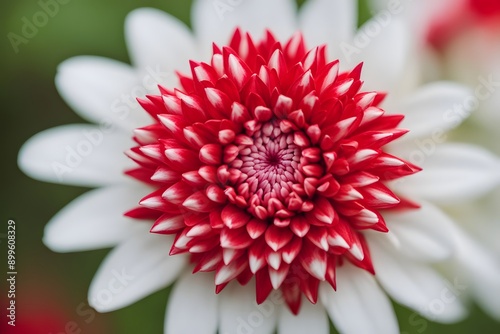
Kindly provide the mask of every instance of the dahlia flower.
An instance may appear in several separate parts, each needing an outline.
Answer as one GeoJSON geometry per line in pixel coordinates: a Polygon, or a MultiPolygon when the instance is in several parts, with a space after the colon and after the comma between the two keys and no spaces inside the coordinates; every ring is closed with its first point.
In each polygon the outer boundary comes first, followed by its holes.
{"type": "MultiPolygon", "coordinates": [[[[426,1],[428,0],[403,3],[398,13],[403,22],[414,35],[414,62],[420,66],[422,75],[418,77],[409,74],[403,81],[412,83],[406,85],[415,89],[431,78],[450,78],[471,87],[471,94],[463,99],[461,103],[477,109],[472,115],[469,121],[456,128],[450,136],[455,140],[474,142],[500,155],[499,135],[497,129],[500,118],[500,64],[500,2],[493,0],[426,1]]],[[[496,237],[500,231],[498,201],[500,188],[496,187],[493,193],[487,193],[476,201],[449,209],[450,213],[474,240],[476,256],[485,260],[481,270],[457,260],[452,267],[448,269],[452,277],[460,277],[472,287],[468,292],[489,315],[500,320],[500,250],[496,237]]],[[[387,10],[390,6],[387,0],[372,0],[381,13],[387,10]]],[[[459,248],[466,243],[458,243],[459,248]]]]}
{"type": "Polygon", "coordinates": [[[447,109],[469,92],[462,86],[445,82],[434,83],[402,99],[391,95],[406,67],[408,58],[408,38],[402,26],[395,21],[353,54],[343,52],[346,44],[366,33],[362,28],[356,38],[356,8],[352,1],[309,0],[298,13],[290,0],[234,2],[232,7],[214,7],[214,1],[198,0],[193,7],[194,34],[173,17],[152,9],[137,9],[127,18],[126,33],[134,67],[97,57],[79,57],[63,62],[55,79],[60,93],[77,112],[98,125],[68,125],[45,131],[31,138],[21,150],[19,164],[28,175],[47,181],[98,187],[70,203],[48,223],[44,240],[52,250],[66,252],[114,246],[98,271],[89,290],[89,303],[100,312],[117,310],[173,283],[165,319],[165,333],[302,333],[313,328],[315,333],[329,333],[328,316],[341,333],[398,333],[398,324],[388,296],[428,318],[445,323],[462,319],[467,311],[433,265],[454,256],[473,264],[477,260],[456,252],[456,241],[469,239],[435,203],[453,204],[479,196],[499,182],[494,173],[500,162],[486,151],[468,144],[440,144],[428,155],[419,148],[417,139],[451,128],[443,116],[447,109]],[[152,69],[173,75],[162,77],[158,88],[151,89],[152,69]],[[152,89],[135,104],[128,97],[152,89]],[[391,110],[381,108],[387,92],[391,110]]]}

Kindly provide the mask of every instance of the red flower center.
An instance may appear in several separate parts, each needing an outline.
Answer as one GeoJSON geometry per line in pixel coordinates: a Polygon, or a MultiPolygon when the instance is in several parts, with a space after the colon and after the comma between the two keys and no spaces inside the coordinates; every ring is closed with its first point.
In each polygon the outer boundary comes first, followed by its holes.
{"type": "Polygon", "coordinates": [[[325,45],[307,51],[301,35],[296,33],[283,47],[269,31],[259,44],[237,30],[229,46],[221,49],[216,46],[210,64],[191,61],[191,76],[179,74],[180,88],[172,90],[160,87],[161,94],[138,101],[154,119],[154,124],[137,130],[134,139],[139,144],[127,153],[140,166],[127,174],[157,189],[139,202],[142,206],[127,213],[130,217],[155,219],[151,232],[176,235],[170,254],[190,253],[196,271],[215,271],[216,292],[220,291],[233,279],[245,284],[255,276],[257,301],[262,303],[273,289],[280,289],[291,310],[297,314],[303,293],[314,304],[317,300],[319,282],[326,281],[335,289],[335,268],[345,260],[374,273],[362,230],[388,231],[380,210],[400,209],[403,201],[386,186],[387,181],[415,173],[419,168],[385,152],[383,147],[407,132],[396,127],[404,117],[397,115],[387,115],[378,106],[386,95],[375,92],[361,92],[361,65],[348,72],[339,72],[339,61],[327,62],[325,45]]]}
{"type": "Polygon", "coordinates": [[[293,186],[297,184],[298,175],[296,171],[299,167],[301,155],[301,148],[294,141],[294,132],[284,133],[279,126],[280,122],[275,119],[265,123],[258,123],[256,128],[248,131],[251,136],[242,136],[240,146],[233,146],[234,152],[233,156],[227,158],[229,174],[235,175],[233,182],[228,182],[232,187],[226,188],[226,193],[230,201],[234,204],[243,206],[256,217],[262,219],[269,218],[272,211],[273,199],[279,201],[279,205],[285,210],[288,206],[294,194],[293,186]]]}

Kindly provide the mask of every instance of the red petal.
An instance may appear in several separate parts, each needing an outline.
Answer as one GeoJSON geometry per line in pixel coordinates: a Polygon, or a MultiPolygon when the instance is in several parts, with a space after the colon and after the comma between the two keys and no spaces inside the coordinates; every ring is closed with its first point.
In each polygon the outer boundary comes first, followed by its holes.
{"type": "Polygon", "coordinates": [[[205,144],[201,149],[199,153],[199,159],[204,163],[211,165],[219,165],[222,161],[222,149],[220,145],[216,144],[205,144]]]}
{"type": "Polygon", "coordinates": [[[262,220],[258,219],[252,219],[247,223],[246,227],[248,234],[252,239],[256,239],[258,238],[266,231],[268,224],[262,220]]]}
{"type": "Polygon", "coordinates": [[[241,273],[247,268],[248,264],[246,258],[242,257],[233,262],[228,265],[224,265],[223,263],[219,265],[216,271],[215,280],[215,284],[218,285],[226,283],[237,277],[241,273]]]}
{"type": "Polygon", "coordinates": [[[262,269],[256,273],[256,302],[259,304],[263,303],[267,298],[271,292],[273,288],[272,285],[269,275],[268,270],[265,269],[267,268],[262,269]]]}
{"type": "Polygon", "coordinates": [[[198,191],[187,198],[182,204],[186,208],[193,211],[198,212],[210,212],[217,208],[218,204],[213,202],[205,195],[204,191],[198,191]]]}
{"type": "Polygon", "coordinates": [[[165,234],[172,234],[177,232],[186,226],[184,222],[184,216],[180,215],[165,214],[156,220],[151,229],[150,232],[154,233],[165,234]]]}
{"type": "Polygon", "coordinates": [[[237,229],[230,229],[226,227],[221,230],[220,239],[221,247],[225,248],[238,249],[242,249],[246,248],[252,244],[253,240],[248,234],[245,227],[237,229]]]}
{"type": "Polygon", "coordinates": [[[265,239],[270,248],[277,251],[282,248],[292,239],[293,235],[289,228],[285,227],[286,228],[281,228],[274,225],[270,225],[267,229],[265,235],[265,239]]]}
{"type": "Polygon", "coordinates": [[[223,208],[221,213],[221,217],[225,225],[231,229],[235,228],[239,228],[245,225],[249,221],[251,217],[241,209],[233,205],[228,205],[223,208]]]}

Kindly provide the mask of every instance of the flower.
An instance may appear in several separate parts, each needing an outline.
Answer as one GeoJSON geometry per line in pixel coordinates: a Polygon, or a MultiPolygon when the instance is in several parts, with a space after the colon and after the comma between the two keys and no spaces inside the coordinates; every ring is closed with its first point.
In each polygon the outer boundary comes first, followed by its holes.
{"type": "MultiPolygon", "coordinates": [[[[191,61],[192,76],[179,75],[181,87],[175,90],[160,88],[162,93],[138,101],[155,120],[153,124],[136,130],[134,140],[139,144],[126,154],[140,166],[127,173],[140,181],[154,186],[155,190],[142,199],[139,207],[127,214],[135,218],[157,218],[150,232],[176,235],[170,254],[190,253],[196,272],[216,271],[215,284],[218,293],[234,278],[244,285],[255,276],[257,303],[264,302],[273,289],[282,291],[284,299],[294,314],[299,314],[302,293],[313,303],[317,303],[319,282],[326,281],[335,289],[335,273],[338,262],[343,260],[374,273],[365,238],[358,230],[388,231],[380,211],[401,208],[400,200],[384,183],[418,172],[419,168],[384,152],[384,146],[404,135],[407,131],[396,128],[404,116],[386,115],[377,106],[385,96],[376,92],[361,92],[361,66],[339,75],[339,60],[328,62],[324,44],[307,52],[301,34],[297,33],[282,46],[269,30],[263,40],[254,43],[250,35],[237,30],[227,48],[215,46],[210,64],[191,61]]],[[[419,206],[406,201],[405,206],[419,206]]]]}
{"type": "MultiPolygon", "coordinates": [[[[467,105],[476,110],[467,121],[456,128],[451,135],[454,140],[476,143],[500,155],[499,138],[497,128],[499,118],[500,96],[500,67],[497,60],[500,56],[499,40],[500,26],[499,22],[500,14],[499,2],[492,0],[471,0],[445,1],[439,2],[419,1],[405,4],[400,16],[415,36],[415,61],[422,69],[431,68],[431,72],[419,78],[410,75],[402,81],[411,82],[408,86],[416,89],[430,78],[450,78],[474,88],[468,96],[464,96],[461,105],[467,105]]],[[[500,255],[498,244],[491,235],[497,235],[500,230],[497,201],[500,189],[498,185],[493,192],[487,192],[475,201],[448,210],[450,214],[469,236],[470,240],[457,242],[457,249],[463,254],[475,254],[474,257],[482,259],[481,265],[470,260],[465,262],[457,260],[452,268],[448,268],[450,277],[459,277],[472,287],[467,294],[473,296],[481,307],[492,317],[500,320],[500,287],[497,283],[500,279],[500,255]]],[[[380,10],[387,9],[388,2],[384,0],[373,0],[380,10]]]]}
{"type": "MultiPolygon", "coordinates": [[[[165,333],[236,333],[258,327],[262,333],[299,333],[314,327],[316,334],[329,332],[327,314],[341,333],[396,333],[399,328],[387,295],[435,321],[450,322],[459,320],[467,313],[457,297],[435,313],[431,306],[447,284],[431,265],[454,255],[455,238],[463,237],[450,218],[431,202],[453,204],[487,192],[497,180],[493,172],[500,163],[491,154],[472,145],[432,144],[433,155],[422,151],[420,139],[437,129],[443,132],[455,126],[442,113],[469,92],[458,84],[436,82],[408,96],[389,94],[385,104],[406,115],[400,127],[412,130],[407,134],[397,128],[401,117],[378,108],[383,96],[378,90],[395,91],[408,59],[407,34],[396,21],[351,53],[341,53],[354,37],[356,9],[352,1],[309,0],[300,11],[297,19],[292,1],[248,1],[221,12],[212,1],[199,0],[193,6],[193,23],[197,44],[188,29],[173,18],[152,9],[135,10],[127,19],[126,30],[134,67],[94,57],[72,58],[61,65],[56,82],[63,97],[82,115],[101,126],[75,125],[47,130],[29,140],[21,150],[19,162],[25,173],[43,180],[98,187],[72,202],[48,223],[44,242],[55,251],[70,251],[115,246],[98,271],[89,291],[89,303],[99,311],[114,311],[176,281],[168,302],[165,333]],[[151,120],[130,100],[130,95],[144,94],[155,77],[161,77],[161,91],[139,101],[155,120],[151,120]],[[286,268],[295,258],[302,275],[292,288],[286,287],[286,268]],[[216,270],[217,291],[234,279],[250,283],[243,287],[233,281],[216,296],[213,273],[191,273],[192,269],[216,270]],[[266,245],[268,256],[249,256],[259,241],[266,245]],[[272,171],[287,185],[279,189],[269,185],[275,181],[262,171],[272,171]],[[224,48],[236,23],[251,34],[236,33],[229,48],[224,48]],[[191,76],[180,74],[180,85],[168,71],[191,72],[191,76]],[[319,101],[325,104],[335,119],[315,107],[319,101]],[[267,29],[271,31],[256,43],[250,43],[250,36],[259,36],[267,29]],[[361,59],[365,94],[360,92],[361,59]],[[174,233],[176,237],[148,233],[152,231],[174,233]],[[324,42],[334,59],[324,57],[324,42]],[[284,48],[275,47],[273,41],[286,41],[284,48]],[[139,168],[121,154],[126,150],[139,168]],[[256,71],[271,60],[270,70],[256,71]],[[261,46],[256,59],[252,44],[261,46]],[[170,254],[189,251],[200,255],[170,254]],[[307,299],[301,301],[297,286],[307,299]],[[414,175],[421,163],[425,170],[414,175]],[[257,307],[255,296],[265,303],[257,307]],[[332,251],[326,262],[325,248],[332,251]],[[254,189],[256,182],[266,193],[254,189]],[[303,240],[299,250],[294,240],[303,240]],[[252,180],[252,173],[264,176],[252,180]],[[309,54],[303,43],[311,46],[309,54]]],[[[362,28],[355,39],[368,34],[362,28]]]]}

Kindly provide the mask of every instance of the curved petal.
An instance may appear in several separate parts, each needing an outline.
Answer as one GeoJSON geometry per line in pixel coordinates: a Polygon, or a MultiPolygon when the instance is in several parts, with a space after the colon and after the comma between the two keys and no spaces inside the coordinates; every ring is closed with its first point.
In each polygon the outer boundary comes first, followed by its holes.
{"type": "Polygon", "coordinates": [[[405,73],[405,69],[409,61],[410,47],[409,41],[411,38],[407,28],[401,21],[393,18],[387,26],[382,26],[376,19],[372,19],[365,23],[359,30],[351,44],[342,44],[341,49],[344,57],[351,68],[363,62],[363,78],[365,82],[363,89],[366,91],[386,91],[391,92],[401,81],[405,73]]]}
{"type": "Polygon", "coordinates": [[[304,299],[301,306],[300,313],[298,316],[291,313],[288,307],[283,307],[281,310],[280,316],[278,320],[278,334],[301,334],[310,332],[314,329],[314,334],[326,334],[330,333],[329,322],[326,312],[323,306],[318,304],[314,305],[309,302],[308,300],[304,299]]]}
{"type": "Polygon", "coordinates": [[[127,16],[125,28],[127,43],[133,64],[138,68],[142,70],[145,76],[149,75],[149,80],[158,84],[169,86],[177,82],[174,72],[175,70],[184,71],[189,71],[189,60],[197,57],[197,52],[195,47],[193,35],[185,24],[176,18],[160,10],[149,8],[141,8],[133,11],[127,16]]]}
{"type": "Polygon", "coordinates": [[[296,6],[294,1],[286,0],[275,0],[271,1],[263,0],[256,0],[248,1],[238,0],[234,1],[212,0],[195,0],[193,5],[192,14],[192,23],[199,43],[202,44],[203,55],[209,55],[212,49],[212,41],[221,46],[227,44],[231,35],[237,27],[249,32],[253,38],[258,39],[262,37],[265,29],[269,29],[282,41],[291,36],[296,29],[296,6]]]}
{"type": "Polygon", "coordinates": [[[63,252],[79,251],[111,247],[131,236],[149,232],[150,224],[145,224],[139,221],[125,217],[123,213],[137,205],[138,200],[149,193],[145,186],[111,186],[90,191],[75,199],[54,216],[46,226],[44,236],[44,242],[52,251],[63,252]]]}
{"type": "Polygon", "coordinates": [[[146,94],[147,90],[143,87],[136,70],[126,64],[106,58],[91,56],[78,56],[62,62],[59,66],[55,80],[58,91],[71,108],[83,118],[97,124],[101,124],[109,128],[111,126],[118,127],[129,131],[137,127],[146,125],[148,121],[148,115],[140,107],[135,98],[146,94]]]}
{"type": "Polygon", "coordinates": [[[458,126],[471,114],[472,110],[469,104],[465,103],[469,97],[475,98],[470,89],[466,86],[450,82],[435,82],[423,86],[416,91],[410,96],[401,102],[396,111],[405,115],[405,118],[400,126],[411,131],[403,138],[407,140],[426,137],[443,137],[443,133],[458,126]]]}
{"type": "Polygon", "coordinates": [[[219,333],[243,333],[266,334],[274,333],[278,316],[281,306],[284,302],[282,297],[278,298],[274,298],[272,293],[267,301],[260,305],[255,302],[255,288],[254,284],[248,284],[244,287],[234,283],[229,285],[220,293],[220,305],[219,318],[220,322],[219,329],[219,333]]]}
{"type": "Polygon", "coordinates": [[[403,153],[399,156],[407,159],[423,168],[419,173],[394,182],[394,186],[397,192],[408,194],[410,198],[418,197],[442,204],[448,204],[470,200],[485,194],[500,184],[500,159],[488,151],[477,146],[465,144],[453,144],[449,143],[438,145],[432,141],[421,141],[402,150],[398,147],[397,151],[403,153]]]}
{"type": "Polygon", "coordinates": [[[299,16],[300,27],[303,33],[309,47],[313,47],[318,45],[327,44],[329,53],[331,58],[336,59],[341,56],[340,49],[341,42],[347,42],[352,40],[357,28],[357,14],[358,16],[357,2],[350,0],[340,0],[336,1],[326,0],[309,0],[303,6],[300,11],[299,16]]]}
{"type": "Polygon", "coordinates": [[[450,323],[462,320],[467,313],[460,300],[459,297],[444,279],[428,266],[417,263],[399,254],[397,249],[393,248],[389,243],[385,242],[378,236],[372,235],[368,239],[369,243],[377,279],[390,296],[398,302],[413,309],[427,318],[437,322],[450,323]]]}
{"type": "Polygon", "coordinates": [[[481,199],[481,205],[474,203],[468,206],[472,209],[470,215],[464,217],[460,216],[459,221],[465,224],[460,226],[467,226],[467,221],[469,222],[468,226],[469,226],[468,232],[472,230],[476,233],[477,237],[476,239],[481,241],[482,246],[483,245],[493,252],[494,256],[500,259],[500,243],[498,243],[498,237],[500,234],[500,224],[499,220],[500,214],[500,208],[498,204],[500,201],[500,187],[498,187],[490,194],[488,194],[487,200],[481,199]],[[480,225],[478,227],[478,220],[480,225]]]}
{"type": "Polygon", "coordinates": [[[123,173],[125,169],[133,166],[132,161],[127,158],[123,152],[133,146],[132,139],[116,130],[107,130],[101,127],[80,124],[61,126],[46,130],[37,134],[28,140],[20,150],[18,158],[18,165],[24,173],[33,178],[48,182],[61,183],[82,186],[97,186],[132,182],[123,173]]]}
{"type": "Polygon", "coordinates": [[[498,137],[497,124],[500,124],[500,114],[498,111],[498,107],[500,104],[500,91],[498,88],[498,79],[500,76],[500,65],[496,60],[500,55],[500,47],[493,53],[491,62],[487,68],[490,74],[480,79],[481,84],[480,88],[475,88],[482,91],[476,91],[476,96],[481,100],[481,105],[478,111],[472,115],[477,119],[480,124],[490,130],[489,133],[498,137]],[[491,88],[493,84],[494,81],[496,88],[491,88]]]}
{"type": "Polygon", "coordinates": [[[431,24],[438,20],[442,20],[442,16],[447,15],[448,17],[453,15],[453,12],[461,10],[461,6],[458,6],[456,0],[443,0],[439,1],[431,0],[427,0],[400,2],[395,2],[391,0],[370,0],[369,3],[373,9],[379,11],[377,12],[388,11],[394,15],[402,15],[405,22],[411,27],[413,34],[418,39],[422,39],[427,38],[431,24]]]}
{"type": "Polygon", "coordinates": [[[169,285],[175,280],[187,263],[187,257],[182,255],[169,256],[169,249],[173,241],[169,236],[157,235],[146,233],[134,237],[114,248],[102,263],[91,284],[88,297],[90,305],[100,312],[107,312],[116,310],[129,305],[169,285]]]}
{"type": "Polygon", "coordinates": [[[398,251],[408,257],[421,261],[431,261],[429,262],[441,261],[451,256],[455,249],[453,234],[451,233],[453,222],[448,216],[432,204],[426,202],[420,201],[421,208],[417,210],[402,211],[397,213],[387,213],[384,217],[391,233],[396,238],[398,251]]]}
{"type": "Polygon", "coordinates": [[[190,272],[185,272],[179,279],[173,288],[170,296],[165,321],[165,334],[197,333],[202,334],[215,334],[217,331],[218,300],[214,290],[214,280],[213,275],[200,273],[194,274],[190,272]]]}
{"type": "Polygon", "coordinates": [[[347,263],[337,269],[337,291],[333,290],[330,285],[324,284],[320,286],[320,297],[329,315],[339,332],[349,334],[365,333],[368,334],[372,333],[376,334],[381,333],[399,333],[398,324],[393,308],[388,298],[376,282],[373,276],[364,270],[355,267],[347,263]]]}
{"type": "Polygon", "coordinates": [[[456,276],[464,279],[469,283],[463,286],[466,290],[470,285],[470,290],[476,298],[476,300],[483,310],[496,319],[500,320],[500,261],[491,253],[461,230],[456,228],[455,232],[457,252],[458,253],[456,258],[459,265],[459,269],[456,276]]]}

